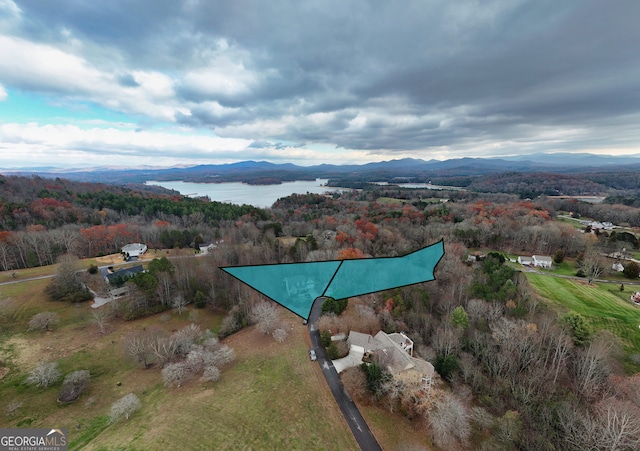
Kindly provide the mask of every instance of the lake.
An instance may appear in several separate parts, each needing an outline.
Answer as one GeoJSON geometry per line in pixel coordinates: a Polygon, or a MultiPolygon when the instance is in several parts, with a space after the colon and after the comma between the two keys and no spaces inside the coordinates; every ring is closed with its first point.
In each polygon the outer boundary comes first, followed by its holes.
{"type": "Polygon", "coordinates": [[[198,183],[178,181],[146,181],[145,185],[154,185],[177,191],[183,195],[192,197],[199,196],[207,196],[213,201],[229,203],[241,205],[246,204],[261,208],[270,208],[278,199],[295,194],[304,194],[309,193],[322,194],[326,192],[332,192],[344,190],[340,188],[323,186],[329,181],[325,179],[317,179],[313,181],[304,181],[284,182],[278,185],[250,185],[238,182],[220,183],[198,183]]]}

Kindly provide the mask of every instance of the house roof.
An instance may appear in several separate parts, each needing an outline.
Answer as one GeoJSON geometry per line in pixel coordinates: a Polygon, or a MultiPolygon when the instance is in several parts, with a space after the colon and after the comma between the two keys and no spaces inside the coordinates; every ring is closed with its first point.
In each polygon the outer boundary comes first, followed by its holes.
{"type": "Polygon", "coordinates": [[[546,256],[534,255],[532,257],[535,261],[544,262],[552,262],[552,258],[550,256],[546,256]]]}
{"type": "Polygon", "coordinates": [[[133,276],[138,273],[143,272],[144,270],[142,265],[138,265],[131,267],[117,270],[111,273],[106,273],[105,275],[109,281],[121,277],[125,278],[129,278],[133,276]]]}
{"type": "Polygon", "coordinates": [[[147,245],[140,243],[131,243],[126,245],[121,248],[121,251],[125,253],[132,252],[141,252],[147,249],[147,245]]]}
{"type": "Polygon", "coordinates": [[[373,351],[380,348],[382,344],[373,337],[371,335],[362,333],[355,331],[350,331],[348,339],[350,344],[354,346],[358,346],[362,347],[366,351],[373,351]]]}

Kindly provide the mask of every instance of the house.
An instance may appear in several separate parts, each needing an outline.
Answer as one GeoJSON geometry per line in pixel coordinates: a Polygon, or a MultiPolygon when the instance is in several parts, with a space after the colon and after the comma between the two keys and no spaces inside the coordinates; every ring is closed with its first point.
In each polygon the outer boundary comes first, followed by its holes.
{"type": "Polygon", "coordinates": [[[144,272],[143,265],[137,265],[132,267],[116,270],[114,272],[113,267],[101,268],[103,277],[106,283],[114,283],[119,280],[126,280],[132,277],[138,273],[144,272]]]}
{"type": "Polygon", "coordinates": [[[547,268],[547,269],[552,267],[552,258],[549,256],[544,256],[534,255],[532,256],[533,264],[536,267],[547,268]]]}
{"type": "Polygon", "coordinates": [[[203,243],[199,244],[199,252],[201,255],[205,255],[217,248],[217,245],[213,243],[209,242],[207,243],[203,243]]]}
{"type": "Polygon", "coordinates": [[[430,386],[435,371],[432,364],[424,360],[413,357],[414,343],[405,333],[397,333],[387,334],[382,331],[378,332],[375,337],[355,331],[350,331],[348,340],[352,351],[369,358],[374,357],[385,366],[395,380],[401,380],[409,384],[430,386]]]}
{"type": "Polygon", "coordinates": [[[616,262],[612,264],[612,270],[619,272],[623,272],[624,271],[624,267],[620,262],[616,262]]]}
{"type": "Polygon", "coordinates": [[[519,264],[526,266],[532,266],[533,264],[533,259],[530,257],[519,256],[517,260],[519,264]]]}
{"type": "Polygon", "coordinates": [[[133,258],[137,258],[144,254],[147,250],[147,245],[140,243],[132,243],[124,246],[121,250],[124,259],[128,261],[133,258]]]}

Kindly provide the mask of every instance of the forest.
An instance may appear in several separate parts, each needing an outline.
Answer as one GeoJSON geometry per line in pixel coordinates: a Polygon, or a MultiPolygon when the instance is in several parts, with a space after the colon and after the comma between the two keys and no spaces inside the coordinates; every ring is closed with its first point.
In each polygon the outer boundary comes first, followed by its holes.
{"type": "Polygon", "coordinates": [[[320,328],[346,332],[352,329],[370,333],[404,331],[412,337],[419,355],[433,363],[442,381],[428,392],[393,382],[382,371],[357,371],[344,374],[345,384],[361,402],[379,403],[423,426],[439,449],[637,449],[640,444],[640,355],[620,338],[594,326],[579,313],[553,310],[536,293],[525,274],[510,264],[505,255],[551,255],[557,264],[569,261],[587,278],[609,273],[611,265],[603,254],[632,254],[638,250],[637,228],[640,224],[640,209],[632,205],[598,204],[539,196],[524,200],[515,187],[508,192],[430,191],[377,186],[331,195],[299,194],[278,200],[270,209],[228,205],[135,186],[122,187],[29,177],[8,176],[0,178],[0,269],[6,271],[51,264],[68,255],[84,258],[116,253],[127,242],[144,242],[150,249],[191,248],[202,242],[220,243],[209,255],[199,259],[154,259],[147,273],[132,277],[129,297],[114,304],[115,313],[127,321],[177,306],[175,300],[229,313],[218,335],[222,339],[250,323],[263,298],[215,269],[220,266],[296,262],[403,255],[444,239],[445,256],[436,269],[436,281],[351,300],[352,314],[326,312],[320,328]],[[558,219],[561,212],[627,227],[624,231],[590,230],[558,219]]]}

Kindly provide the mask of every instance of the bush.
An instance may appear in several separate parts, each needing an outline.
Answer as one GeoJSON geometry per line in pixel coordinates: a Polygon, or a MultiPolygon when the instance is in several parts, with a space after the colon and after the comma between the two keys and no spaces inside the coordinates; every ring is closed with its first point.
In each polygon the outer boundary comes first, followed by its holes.
{"type": "Polygon", "coordinates": [[[95,264],[91,264],[88,269],[88,273],[94,275],[98,273],[98,269],[100,269],[95,264]]]}
{"type": "Polygon", "coordinates": [[[327,351],[327,355],[330,360],[335,360],[339,358],[339,353],[335,343],[332,342],[326,349],[327,351]]]}
{"type": "Polygon", "coordinates": [[[331,345],[331,336],[332,336],[331,332],[327,330],[323,330],[320,335],[321,340],[321,344],[326,348],[331,345]]]}
{"type": "Polygon", "coordinates": [[[59,315],[53,312],[42,312],[33,316],[29,322],[29,331],[34,330],[45,330],[49,331],[53,329],[53,327],[59,323],[59,315]]]}
{"type": "Polygon", "coordinates": [[[124,416],[128,420],[131,414],[137,410],[141,408],[141,403],[138,397],[135,394],[131,393],[121,398],[112,404],[110,413],[109,417],[111,422],[117,421],[120,417],[124,416]]]}
{"type": "Polygon", "coordinates": [[[81,370],[68,374],[64,379],[60,393],[57,400],[64,403],[70,403],[78,399],[81,395],[88,388],[90,380],[90,372],[87,370],[81,370]]]}
{"type": "Polygon", "coordinates": [[[53,384],[60,379],[61,373],[58,369],[56,362],[40,362],[29,374],[26,380],[26,382],[32,385],[35,385],[40,388],[45,388],[53,384]]]}
{"type": "Polygon", "coordinates": [[[288,337],[288,333],[286,329],[282,328],[278,328],[276,329],[275,329],[272,335],[275,341],[279,343],[283,343],[286,339],[288,337]]]}
{"type": "Polygon", "coordinates": [[[624,268],[623,272],[624,276],[630,279],[637,279],[640,275],[640,266],[638,263],[631,261],[632,262],[627,262],[624,268]]]}
{"type": "Polygon", "coordinates": [[[201,376],[201,381],[208,382],[214,382],[220,379],[221,373],[219,369],[215,366],[214,365],[210,365],[205,368],[202,378],[201,376]]]}

